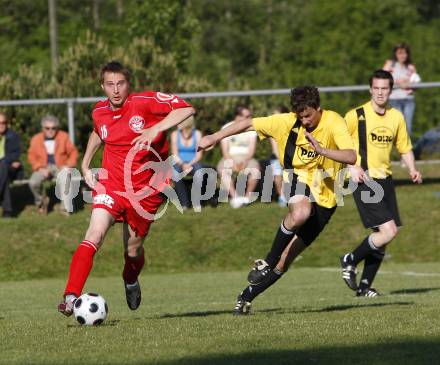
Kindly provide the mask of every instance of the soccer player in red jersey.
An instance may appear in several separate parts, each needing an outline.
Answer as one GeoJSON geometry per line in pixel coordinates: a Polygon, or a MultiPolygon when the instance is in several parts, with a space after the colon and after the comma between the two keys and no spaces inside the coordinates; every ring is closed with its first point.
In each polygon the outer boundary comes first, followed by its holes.
{"type": "Polygon", "coordinates": [[[128,307],[133,310],[137,309],[141,300],[141,293],[138,276],[144,264],[144,255],[143,244],[155,215],[163,199],[160,193],[166,186],[171,171],[165,168],[168,152],[168,145],[166,131],[190,117],[195,111],[188,103],[176,96],[162,93],[149,91],[138,93],[130,93],[130,73],[121,63],[113,61],[104,66],[101,71],[101,86],[108,100],[97,103],[92,113],[94,128],[89,138],[82,164],[82,171],[87,185],[93,189],[93,201],[91,219],[84,239],[80,244],[73,255],[63,301],[58,307],[59,311],[67,316],[72,315],[74,302],[81,293],[93,264],[93,257],[102,244],[106,233],[115,222],[123,222],[123,240],[125,251],[125,265],[123,271],[123,277],[128,307]],[[97,180],[90,168],[91,159],[102,144],[104,145],[102,169],[97,180]]]}

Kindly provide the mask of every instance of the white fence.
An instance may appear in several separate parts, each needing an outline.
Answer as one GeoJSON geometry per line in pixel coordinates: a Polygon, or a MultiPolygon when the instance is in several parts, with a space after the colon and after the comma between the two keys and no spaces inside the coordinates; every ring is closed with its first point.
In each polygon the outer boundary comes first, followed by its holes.
{"type": "MultiPolygon", "coordinates": [[[[58,104],[65,104],[67,108],[68,132],[73,143],[75,143],[75,127],[74,104],[82,104],[86,103],[91,104],[106,99],[102,97],[79,97],[75,98],[40,99],[16,100],[12,100],[0,101],[0,106],[26,106],[58,104]]],[[[285,95],[290,93],[291,89],[265,89],[261,90],[234,91],[218,92],[187,93],[177,94],[186,99],[231,97],[252,96],[285,95]]],[[[369,85],[355,85],[351,86],[340,86],[318,87],[321,93],[350,92],[364,91],[369,89],[369,85]]],[[[436,88],[440,87],[440,82],[424,82],[411,85],[412,88],[436,88]]]]}

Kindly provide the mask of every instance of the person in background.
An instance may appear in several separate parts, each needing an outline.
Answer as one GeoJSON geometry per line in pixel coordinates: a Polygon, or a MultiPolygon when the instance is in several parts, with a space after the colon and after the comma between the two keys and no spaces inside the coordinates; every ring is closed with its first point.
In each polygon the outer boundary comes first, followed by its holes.
{"type": "Polygon", "coordinates": [[[0,200],[2,203],[2,216],[5,218],[12,217],[12,206],[9,185],[10,181],[14,180],[22,170],[22,165],[20,161],[20,154],[21,150],[20,145],[20,138],[17,133],[8,128],[8,119],[6,114],[0,111],[0,200]]]}
{"type": "MultiPolygon", "coordinates": [[[[254,157],[257,140],[257,133],[254,131],[244,131],[244,132],[224,138],[221,142],[221,149],[223,158],[219,162],[217,166],[218,175],[221,179],[221,189],[228,191],[229,195],[231,208],[239,208],[250,203],[250,195],[255,190],[258,181],[252,175],[249,170],[259,170],[260,166],[258,162],[254,157]],[[232,171],[238,174],[243,171],[249,175],[248,177],[245,196],[238,196],[234,182],[230,179],[226,179],[222,178],[224,170],[230,168],[229,162],[232,162],[232,171]]],[[[244,105],[240,105],[236,107],[234,120],[224,125],[222,128],[225,128],[235,123],[251,118],[252,114],[250,108],[244,105]]]]}
{"type": "MultiPolygon", "coordinates": [[[[59,130],[59,119],[52,115],[47,115],[42,118],[41,123],[42,131],[32,137],[28,151],[28,160],[31,165],[33,172],[30,178],[29,186],[33,194],[35,203],[40,213],[46,214],[50,198],[43,195],[43,182],[54,178],[64,168],[73,168],[77,166],[78,151],[69,138],[68,133],[59,130]]],[[[67,211],[62,203],[62,212],[67,211]]]]}
{"type": "Polygon", "coordinates": [[[183,209],[188,209],[191,205],[191,198],[185,183],[181,178],[179,179],[177,175],[182,172],[188,172],[190,176],[193,176],[193,184],[199,185],[199,192],[202,184],[203,176],[200,174],[195,173],[202,168],[202,164],[200,163],[203,153],[202,151],[197,151],[197,147],[202,135],[201,131],[196,129],[193,115],[186,120],[178,125],[177,129],[171,133],[171,150],[174,157],[174,162],[173,179],[175,182],[175,189],[183,209]]]}
{"type": "MultiPolygon", "coordinates": [[[[283,169],[280,163],[279,159],[279,155],[278,146],[276,142],[273,138],[269,138],[271,143],[272,153],[270,161],[270,165],[271,167],[274,180],[275,188],[278,195],[278,202],[279,206],[283,207],[287,207],[287,201],[282,191],[283,173],[283,169]]],[[[274,110],[273,114],[282,114],[290,112],[288,108],[284,105],[280,105],[274,110]]]]}
{"type": "Polygon", "coordinates": [[[411,137],[412,133],[412,123],[415,109],[414,90],[408,86],[411,84],[420,82],[421,80],[411,59],[411,54],[409,45],[405,43],[398,43],[393,50],[392,59],[386,60],[383,69],[390,72],[393,76],[394,84],[397,88],[393,89],[389,99],[389,104],[401,112],[404,116],[408,132],[411,137]]]}

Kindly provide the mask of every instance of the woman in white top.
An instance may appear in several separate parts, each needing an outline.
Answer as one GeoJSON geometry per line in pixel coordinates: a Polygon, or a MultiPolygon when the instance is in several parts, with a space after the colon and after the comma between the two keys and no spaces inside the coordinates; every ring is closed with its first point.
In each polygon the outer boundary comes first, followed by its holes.
{"type": "Polygon", "coordinates": [[[393,55],[391,60],[386,60],[383,69],[392,73],[395,87],[390,96],[389,103],[395,108],[402,112],[406,122],[408,133],[412,135],[412,122],[415,108],[414,95],[414,89],[409,87],[410,84],[420,82],[421,80],[420,76],[417,74],[415,66],[411,62],[411,55],[409,46],[405,43],[400,43],[395,46],[393,50],[393,55]]]}

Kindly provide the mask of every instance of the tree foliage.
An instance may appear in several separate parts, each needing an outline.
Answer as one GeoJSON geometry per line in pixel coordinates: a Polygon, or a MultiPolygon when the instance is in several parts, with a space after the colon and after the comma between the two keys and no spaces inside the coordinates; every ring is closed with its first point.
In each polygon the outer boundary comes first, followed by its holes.
{"type": "MultiPolygon", "coordinates": [[[[413,59],[424,81],[440,81],[440,64],[437,60],[440,47],[440,4],[433,0],[354,0],[242,0],[150,0],[95,0],[57,0],[60,59],[57,72],[51,75],[47,9],[47,1],[0,0],[0,52],[0,99],[15,99],[96,96],[101,94],[98,77],[100,66],[111,59],[119,59],[133,69],[135,90],[156,89],[175,93],[218,90],[270,88],[287,88],[302,84],[316,84],[320,86],[365,84],[372,70],[382,67],[384,60],[389,57],[394,44],[406,40],[411,46],[413,59]]],[[[288,104],[287,96],[192,100],[198,111],[197,121],[203,130],[214,129],[229,119],[234,106],[238,102],[250,102],[256,114],[268,114],[276,104],[288,104]]],[[[66,123],[66,107],[53,105],[37,107],[13,107],[6,109],[25,137],[37,130],[39,118],[47,112],[55,113],[66,123]]],[[[418,91],[415,125],[417,135],[437,123],[440,100],[436,89],[418,91]]],[[[323,106],[343,113],[369,97],[367,93],[323,94],[323,106]]],[[[75,105],[77,138],[83,146],[91,129],[90,113],[92,105],[75,105]]]]}

